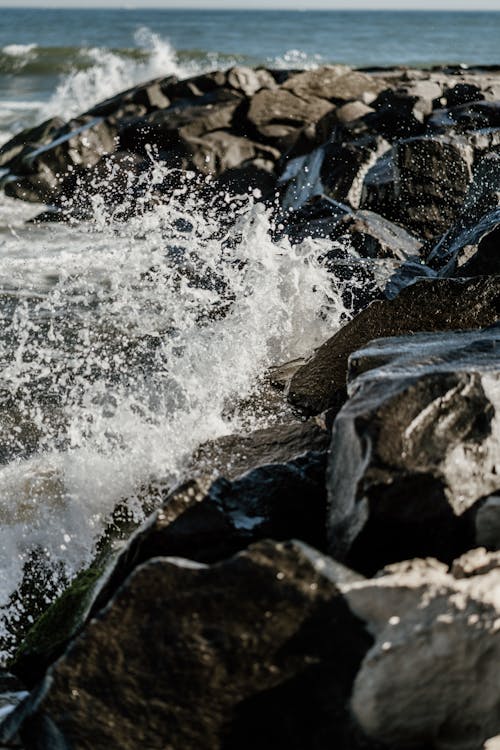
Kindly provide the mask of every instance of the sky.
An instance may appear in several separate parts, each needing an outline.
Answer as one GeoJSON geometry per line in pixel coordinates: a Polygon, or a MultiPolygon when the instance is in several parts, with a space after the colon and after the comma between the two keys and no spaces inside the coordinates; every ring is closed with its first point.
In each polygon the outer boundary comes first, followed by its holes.
{"type": "Polygon", "coordinates": [[[305,10],[318,9],[357,9],[361,10],[372,9],[437,9],[478,11],[479,10],[500,10],[500,0],[0,0],[0,7],[80,7],[149,8],[221,8],[234,9],[238,8],[295,9],[305,10]]]}

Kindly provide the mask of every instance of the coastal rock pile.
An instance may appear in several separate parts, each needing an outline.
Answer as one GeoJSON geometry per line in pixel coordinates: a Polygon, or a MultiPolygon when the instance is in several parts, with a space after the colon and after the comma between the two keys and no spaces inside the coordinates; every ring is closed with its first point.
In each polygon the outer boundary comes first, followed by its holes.
{"type": "Polygon", "coordinates": [[[99,557],[33,625],[0,683],[0,746],[29,750],[150,749],[243,750],[258,747],[363,750],[493,750],[500,738],[500,421],[500,72],[494,69],[360,70],[332,66],[309,71],[232,68],[180,81],[172,77],[154,80],[113,97],[68,123],[56,118],[18,135],[0,149],[3,188],[8,196],[50,205],[38,220],[75,221],[92,217],[93,198],[100,195],[119,218],[163,204],[187,171],[195,173],[194,188],[216,201],[222,191],[251,192],[276,212],[275,231],[296,243],[317,238],[332,278],[343,278],[353,317],[308,357],[273,369],[268,378],[276,404],[286,400],[292,409],[270,427],[246,436],[233,435],[200,447],[185,484],[159,494],[156,510],[115,555],[99,557]],[[157,162],[171,169],[152,194],[144,189],[157,162]],[[366,280],[362,294],[355,294],[348,281],[366,280]]]}

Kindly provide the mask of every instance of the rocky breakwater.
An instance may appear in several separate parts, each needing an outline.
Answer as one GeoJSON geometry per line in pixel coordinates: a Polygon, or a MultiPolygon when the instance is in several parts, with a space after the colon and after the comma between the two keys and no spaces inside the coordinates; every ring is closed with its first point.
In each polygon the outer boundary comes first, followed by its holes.
{"type": "Polygon", "coordinates": [[[360,750],[478,750],[496,747],[500,733],[500,689],[497,676],[500,645],[500,75],[497,70],[438,69],[357,71],[337,66],[308,71],[230,69],[185,80],[160,79],[115,96],[68,124],[56,119],[20,134],[0,149],[4,189],[9,196],[51,204],[39,220],[77,221],[91,217],[96,198],[105,202],[118,218],[164,205],[188,172],[201,201],[223,208],[225,191],[252,191],[274,216],[273,232],[297,244],[312,242],[346,305],[345,324],[314,352],[304,340],[304,359],[275,368],[268,375],[276,417],[271,427],[205,444],[193,457],[184,484],[156,496],[157,509],[106,564],[97,559],[39,619],[20,646],[0,687],[0,741],[6,747],[70,750],[110,748],[233,749],[276,747],[360,750]],[[158,180],[157,163],[169,168],[158,180]]]}

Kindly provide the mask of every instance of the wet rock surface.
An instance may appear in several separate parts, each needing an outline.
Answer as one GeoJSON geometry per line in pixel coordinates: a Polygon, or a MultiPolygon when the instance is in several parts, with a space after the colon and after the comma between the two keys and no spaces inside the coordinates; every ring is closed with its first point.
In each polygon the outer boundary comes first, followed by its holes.
{"type": "Polygon", "coordinates": [[[329,536],[332,553],[361,571],[372,573],[383,565],[410,557],[434,556],[448,563],[475,543],[475,536],[469,512],[478,500],[495,492],[497,488],[498,427],[496,422],[499,392],[497,364],[498,326],[478,333],[422,334],[407,338],[382,339],[355,353],[351,359],[350,399],[340,412],[334,424],[328,475],[329,499],[329,536]]]}
{"type": "Polygon", "coordinates": [[[350,748],[346,707],[352,678],[371,639],[339,595],[338,583],[352,579],[352,574],[298,543],[278,544],[266,541],[218,565],[209,567],[185,560],[158,557],[137,568],[105,612],[97,618],[50,672],[36,710],[44,712],[71,748],[104,747],[135,748],[142,744],[151,747],[251,747],[254,741],[270,748],[279,740],[299,749],[306,742],[321,748],[326,741],[350,748]],[[103,668],[108,675],[105,691],[102,682],[103,668]],[[274,715],[284,715],[278,727],[274,715]]]}
{"type": "Polygon", "coordinates": [[[375,301],[321,346],[292,376],[288,385],[288,399],[303,412],[315,414],[331,407],[338,408],[346,398],[347,363],[349,356],[372,339],[422,331],[433,331],[478,328],[495,323],[498,317],[498,296],[500,289],[500,280],[495,276],[466,281],[437,279],[422,281],[405,289],[393,300],[375,301]]]}
{"type": "Polygon", "coordinates": [[[367,733],[390,747],[476,748],[498,731],[500,716],[497,698],[493,698],[489,686],[495,682],[495,664],[500,641],[497,624],[499,583],[498,556],[484,555],[475,570],[472,561],[461,558],[451,572],[434,560],[417,560],[392,566],[376,579],[348,586],[345,595],[353,611],[364,621],[377,640],[366,656],[356,678],[351,703],[354,714],[367,733]],[[461,572],[464,566],[469,569],[466,577],[461,572]],[[476,674],[478,682],[469,678],[476,674]]]}
{"type": "MultiPolygon", "coordinates": [[[[268,415],[269,425],[202,444],[193,454],[181,485],[144,487],[149,515],[144,524],[119,522],[118,507],[91,563],[47,611],[43,602],[44,584],[28,566],[23,584],[33,595],[33,606],[11,627],[25,637],[7,673],[0,676],[0,746],[42,750],[156,747],[171,750],[244,750],[257,747],[323,750],[494,750],[500,735],[498,665],[500,606],[500,424],[500,265],[500,70],[459,68],[353,70],[341,65],[306,71],[235,67],[188,78],[160,77],[115,95],[68,123],[57,117],[18,135],[0,148],[1,185],[8,196],[49,205],[35,221],[92,221],[96,200],[106,207],[115,223],[165,208],[183,187],[209,204],[219,220],[213,235],[222,244],[221,261],[243,272],[247,258],[234,256],[227,207],[241,192],[270,217],[272,238],[279,240],[280,253],[302,253],[328,271],[329,294],[341,307],[338,329],[318,349],[304,339],[302,359],[272,368],[255,413],[268,415]]],[[[19,419],[17,403],[4,403],[1,451],[28,459],[40,442],[39,425],[19,419]]],[[[177,247],[179,284],[206,294],[224,282],[215,269],[200,280],[196,264],[177,247]]],[[[143,369],[157,343],[129,356],[143,369]]],[[[207,313],[216,320],[230,314],[228,306],[207,313]]],[[[191,224],[188,215],[179,218],[180,231],[191,224]]],[[[2,523],[13,520],[0,508],[2,523]]],[[[141,274],[141,284],[157,269],[141,274]]]]}

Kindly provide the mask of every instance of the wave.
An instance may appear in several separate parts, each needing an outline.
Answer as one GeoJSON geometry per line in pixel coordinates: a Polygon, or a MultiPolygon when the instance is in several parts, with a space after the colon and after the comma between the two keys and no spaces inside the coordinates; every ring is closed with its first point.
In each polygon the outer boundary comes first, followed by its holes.
{"type": "Polygon", "coordinates": [[[143,26],[134,33],[134,45],[128,48],[115,49],[98,47],[89,48],[75,47],[42,47],[34,45],[9,45],[0,49],[0,76],[21,76],[41,79],[40,89],[53,91],[43,103],[33,101],[25,103],[26,115],[22,116],[23,102],[15,102],[15,107],[9,107],[2,101],[1,130],[15,131],[56,115],[68,119],[90,108],[98,102],[134,85],[153,78],[172,75],[184,78],[218,68],[226,68],[236,65],[255,65],[262,64],[276,68],[298,67],[305,68],[317,67],[323,61],[319,55],[310,55],[300,50],[292,49],[282,55],[264,60],[236,54],[221,53],[199,49],[176,50],[169,41],[143,26]]]}
{"type": "MultiPolygon", "coordinates": [[[[286,238],[274,240],[272,214],[252,199],[228,199],[224,204],[224,226],[215,206],[203,204],[188,176],[182,186],[154,211],[115,223],[103,201],[96,198],[91,225],[18,228],[0,241],[0,311],[7,334],[0,340],[0,372],[4,408],[21,431],[9,433],[9,456],[0,457],[0,549],[8,563],[0,573],[0,661],[9,649],[8,622],[20,612],[10,602],[34,553],[40,548],[57,571],[62,564],[68,579],[87,564],[116,504],[126,499],[139,518],[141,490],[162,479],[170,486],[182,478],[189,456],[203,442],[233,432],[269,424],[257,392],[262,375],[270,365],[304,354],[304,341],[314,346],[337,327],[345,307],[314,242],[292,246],[286,238]]],[[[152,163],[152,172],[142,180],[152,196],[156,185],[170,176],[164,165],[152,163]]]]}

